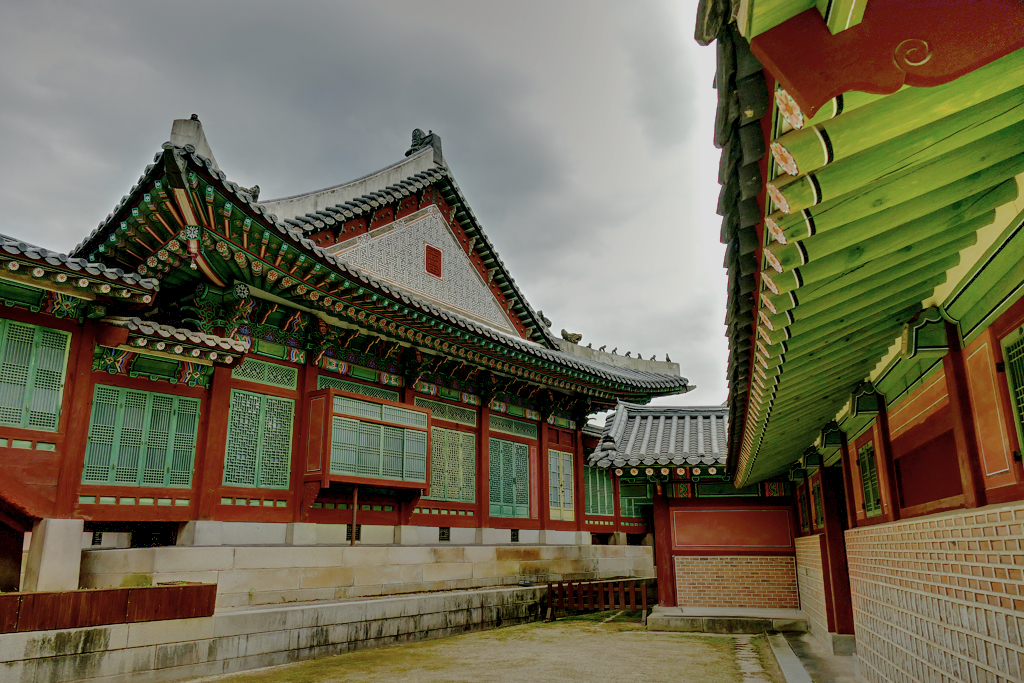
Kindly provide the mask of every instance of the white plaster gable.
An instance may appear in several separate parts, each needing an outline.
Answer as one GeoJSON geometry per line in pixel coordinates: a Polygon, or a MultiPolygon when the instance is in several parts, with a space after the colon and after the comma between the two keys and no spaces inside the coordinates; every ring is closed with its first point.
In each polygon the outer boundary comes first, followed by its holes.
{"type": "Polygon", "coordinates": [[[519,337],[508,316],[475,267],[434,204],[420,211],[327,249],[342,260],[419,297],[429,299],[437,305],[495,329],[519,337]],[[437,277],[427,272],[425,260],[427,244],[442,252],[442,277],[437,277]]]}

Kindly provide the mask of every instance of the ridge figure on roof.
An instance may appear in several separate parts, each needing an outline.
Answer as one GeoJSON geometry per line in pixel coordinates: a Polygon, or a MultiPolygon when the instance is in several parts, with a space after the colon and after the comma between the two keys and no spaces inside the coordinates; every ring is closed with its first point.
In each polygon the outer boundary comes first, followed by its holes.
{"type": "Polygon", "coordinates": [[[671,362],[671,360],[668,354],[666,352],[665,361],[667,362],[671,362]]]}
{"type": "Polygon", "coordinates": [[[197,114],[193,113],[194,114],[191,114],[190,120],[194,121],[199,122],[199,118],[197,114]]]}
{"type": "Polygon", "coordinates": [[[606,345],[602,345],[598,350],[602,352],[604,352],[606,348],[606,345]]]}
{"type": "Polygon", "coordinates": [[[561,335],[562,339],[571,343],[575,344],[579,344],[582,339],[583,334],[575,333],[571,333],[562,327],[561,331],[561,335]]]}
{"type": "Polygon", "coordinates": [[[410,148],[405,152],[405,156],[407,157],[427,147],[432,147],[434,151],[434,162],[440,165],[444,165],[441,143],[440,137],[431,130],[426,135],[421,129],[417,128],[413,130],[411,144],[410,148]]]}
{"type": "Polygon", "coordinates": [[[552,323],[553,322],[544,315],[542,310],[537,310],[537,316],[546,327],[550,328],[552,323]]]}
{"type": "Polygon", "coordinates": [[[627,351],[625,355],[625,357],[631,357],[631,353],[633,352],[627,351]]]}
{"type": "Polygon", "coordinates": [[[611,353],[614,355],[617,355],[617,347],[614,347],[611,353]]]}
{"type": "Polygon", "coordinates": [[[240,186],[239,189],[242,192],[249,194],[252,198],[252,202],[257,202],[259,196],[260,190],[260,186],[257,184],[250,188],[245,188],[240,186]]]}

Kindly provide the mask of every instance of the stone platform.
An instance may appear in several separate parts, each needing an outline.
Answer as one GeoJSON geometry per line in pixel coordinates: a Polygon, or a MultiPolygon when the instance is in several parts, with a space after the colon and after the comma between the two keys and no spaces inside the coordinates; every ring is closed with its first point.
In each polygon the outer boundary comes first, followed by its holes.
{"type": "Polygon", "coordinates": [[[649,616],[647,624],[648,630],[659,631],[721,633],[762,633],[767,631],[800,632],[808,631],[807,617],[800,610],[784,609],[751,609],[676,607],[665,607],[655,606],[649,616]]]}
{"type": "Polygon", "coordinates": [[[445,591],[516,585],[521,579],[536,582],[655,577],[652,549],[646,546],[512,545],[360,546],[177,546],[150,548],[91,550],[82,553],[80,587],[98,588],[153,584],[176,581],[195,581],[218,584],[217,611],[233,608],[435,591],[445,591]]]}

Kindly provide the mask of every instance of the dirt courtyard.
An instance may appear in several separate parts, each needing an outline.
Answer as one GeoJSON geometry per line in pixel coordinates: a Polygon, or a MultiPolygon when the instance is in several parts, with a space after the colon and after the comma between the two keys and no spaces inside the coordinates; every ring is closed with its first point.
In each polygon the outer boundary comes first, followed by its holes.
{"type": "Polygon", "coordinates": [[[609,612],[561,619],[553,623],[540,622],[428,641],[370,649],[328,658],[234,674],[197,679],[206,683],[214,681],[228,683],[332,683],[336,682],[383,683],[475,683],[498,682],[563,683],[580,680],[589,683],[687,683],[785,683],[763,636],[721,636],[647,632],[635,617],[609,612]]]}

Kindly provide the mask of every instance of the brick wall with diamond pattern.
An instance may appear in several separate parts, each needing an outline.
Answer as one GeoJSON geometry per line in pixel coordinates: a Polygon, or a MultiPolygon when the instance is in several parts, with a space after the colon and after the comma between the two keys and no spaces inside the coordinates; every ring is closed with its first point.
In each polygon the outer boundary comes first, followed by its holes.
{"type": "Polygon", "coordinates": [[[846,535],[860,672],[864,679],[871,682],[936,681],[1019,681],[1024,679],[1024,550],[1024,503],[965,510],[846,531],[846,535]]]}

